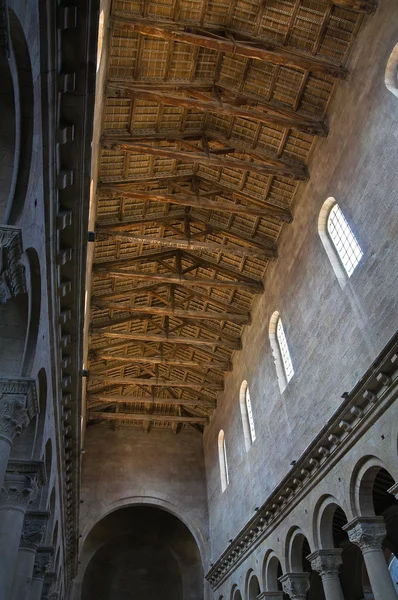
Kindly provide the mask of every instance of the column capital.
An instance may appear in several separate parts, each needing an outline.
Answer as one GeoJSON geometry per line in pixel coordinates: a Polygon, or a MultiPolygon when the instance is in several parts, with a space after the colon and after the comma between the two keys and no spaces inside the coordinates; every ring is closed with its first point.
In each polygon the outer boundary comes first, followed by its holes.
{"type": "Polygon", "coordinates": [[[33,379],[25,378],[9,379],[11,378],[0,378],[0,438],[11,445],[15,437],[19,435],[38,411],[38,404],[35,381],[33,379]]]}
{"type": "Polygon", "coordinates": [[[319,573],[322,578],[337,577],[339,569],[342,564],[342,549],[332,548],[334,549],[320,549],[307,556],[307,559],[311,562],[311,566],[313,570],[319,573]]]}
{"type": "Polygon", "coordinates": [[[34,461],[10,460],[8,466],[5,478],[0,493],[0,509],[8,509],[19,510],[25,512],[28,505],[33,502],[36,497],[38,491],[44,484],[46,480],[45,469],[43,461],[34,461]]]}
{"type": "Polygon", "coordinates": [[[39,579],[44,580],[46,574],[50,568],[52,564],[52,559],[54,552],[54,547],[50,546],[39,546],[37,550],[33,571],[33,579],[39,579]]]}
{"type": "Polygon", "coordinates": [[[257,600],[283,600],[283,592],[281,591],[265,591],[267,592],[263,592],[257,596],[257,600]]]}
{"type": "Polygon", "coordinates": [[[347,532],[350,541],[358,546],[364,555],[369,552],[380,551],[382,542],[386,535],[386,529],[383,516],[373,516],[369,517],[357,517],[342,527],[347,532]]]}
{"type": "Polygon", "coordinates": [[[305,572],[298,573],[287,573],[278,579],[282,584],[284,593],[285,593],[289,596],[291,600],[306,600],[308,590],[310,586],[309,579],[309,573],[305,572]]]}
{"type": "Polygon", "coordinates": [[[47,524],[50,514],[48,511],[28,511],[25,516],[20,543],[20,548],[35,550],[36,551],[38,546],[43,540],[47,524]]]}
{"type": "Polygon", "coordinates": [[[20,262],[22,255],[22,237],[20,228],[4,225],[0,225],[0,304],[7,302],[9,299],[27,291],[24,265],[20,262]]]}

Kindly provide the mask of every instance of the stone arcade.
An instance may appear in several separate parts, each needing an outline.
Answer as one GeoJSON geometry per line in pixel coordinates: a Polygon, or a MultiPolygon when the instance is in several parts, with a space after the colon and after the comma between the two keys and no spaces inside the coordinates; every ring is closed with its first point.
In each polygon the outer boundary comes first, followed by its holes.
{"type": "Polygon", "coordinates": [[[23,0],[0,1],[0,600],[398,600],[398,6],[395,0],[23,0]]]}

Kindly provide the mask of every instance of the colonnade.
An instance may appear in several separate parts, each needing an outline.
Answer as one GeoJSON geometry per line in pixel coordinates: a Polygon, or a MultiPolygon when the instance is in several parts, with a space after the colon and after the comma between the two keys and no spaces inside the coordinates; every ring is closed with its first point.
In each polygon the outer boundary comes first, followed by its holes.
{"type": "MultiPolygon", "coordinates": [[[[34,381],[26,378],[14,379],[0,378],[0,385],[0,562],[0,598],[10,600],[55,600],[58,596],[52,590],[55,574],[51,572],[54,550],[53,546],[44,546],[46,531],[50,515],[48,511],[39,510],[40,492],[47,479],[44,462],[35,460],[20,458],[12,458],[13,443],[37,414],[38,408],[34,381]]],[[[31,456],[32,448],[27,448],[26,456],[31,456]]]]}

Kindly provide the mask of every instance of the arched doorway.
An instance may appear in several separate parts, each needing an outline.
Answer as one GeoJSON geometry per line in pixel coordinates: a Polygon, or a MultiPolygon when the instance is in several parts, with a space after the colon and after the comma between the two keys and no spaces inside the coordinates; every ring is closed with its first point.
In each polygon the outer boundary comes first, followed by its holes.
{"type": "Polygon", "coordinates": [[[86,539],[83,552],[88,551],[91,556],[83,580],[81,600],[120,600],[156,600],[160,597],[164,600],[203,600],[203,572],[199,550],[194,538],[185,524],[173,515],[161,509],[147,506],[136,506],[121,509],[110,514],[96,524],[86,539]]]}

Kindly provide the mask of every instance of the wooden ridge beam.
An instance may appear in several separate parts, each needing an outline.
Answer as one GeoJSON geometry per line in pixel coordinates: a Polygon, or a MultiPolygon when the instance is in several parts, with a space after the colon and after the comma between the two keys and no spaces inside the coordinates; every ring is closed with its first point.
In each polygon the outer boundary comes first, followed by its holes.
{"type": "MultiPolygon", "coordinates": [[[[281,222],[291,223],[293,218],[290,209],[265,204],[261,207],[252,204],[248,206],[231,202],[221,202],[209,200],[195,195],[191,193],[185,194],[167,194],[159,192],[153,192],[149,191],[143,192],[116,186],[112,184],[103,184],[99,189],[101,193],[110,194],[116,194],[121,197],[139,200],[144,202],[148,201],[178,205],[183,206],[188,206],[199,209],[212,210],[219,212],[225,212],[237,215],[241,214],[256,217],[261,217],[267,219],[273,218],[281,222]]],[[[235,192],[241,197],[245,195],[235,192]]],[[[230,190],[231,194],[235,193],[234,190],[230,190]]]]}
{"type": "Polygon", "coordinates": [[[111,277],[118,279],[132,280],[155,281],[171,284],[177,284],[183,286],[198,286],[210,288],[241,289],[245,288],[257,293],[263,292],[263,285],[261,281],[223,281],[215,279],[207,279],[199,277],[195,277],[187,278],[179,275],[139,272],[115,270],[116,269],[109,270],[101,266],[101,269],[95,269],[95,276],[101,279],[107,279],[111,277]]]}
{"type": "Polygon", "coordinates": [[[89,377],[90,382],[95,381],[107,382],[116,385],[135,385],[139,386],[162,387],[182,388],[199,389],[205,388],[211,390],[220,391],[224,389],[224,382],[207,382],[199,383],[175,380],[169,380],[158,378],[149,378],[114,377],[90,372],[89,377]]]}
{"type": "Polygon", "coordinates": [[[252,59],[269,62],[274,64],[292,68],[298,68],[316,73],[325,74],[337,78],[344,78],[348,72],[343,67],[296,51],[291,51],[272,43],[253,39],[250,43],[234,38],[232,33],[227,31],[221,35],[221,31],[217,34],[200,27],[200,33],[194,32],[191,24],[190,31],[173,22],[167,27],[156,21],[152,23],[138,18],[133,20],[128,18],[114,16],[113,23],[117,26],[140,34],[165,40],[171,42],[178,42],[206,48],[225,53],[241,56],[252,59]]]}
{"type": "MultiPolygon", "coordinates": [[[[251,323],[251,316],[249,312],[244,313],[226,312],[200,311],[179,309],[171,306],[167,307],[137,306],[114,304],[96,304],[94,300],[91,305],[97,308],[115,311],[114,310],[131,313],[130,319],[134,318],[134,314],[146,314],[152,316],[167,316],[185,319],[196,320],[207,320],[228,321],[242,325],[251,323]]],[[[103,325],[93,323],[92,328],[96,328],[103,325]]],[[[109,326],[113,323],[108,322],[109,326]]]]}
{"type": "Polygon", "coordinates": [[[212,360],[186,360],[167,358],[161,356],[157,357],[137,356],[139,357],[120,356],[102,352],[95,352],[92,356],[91,360],[114,360],[119,362],[121,366],[132,366],[136,364],[140,364],[163,365],[169,367],[185,368],[196,367],[200,367],[204,369],[217,369],[223,371],[232,371],[232,364],[230,361],[212,360]]]}
{"type": "Polygon", "coordinates": [[[163,404],[194,406],[199,406],[199,407],[212,409],[216,408],[216,400],[205,400],[202,398],[198,399],[184,398],[165,398],[157,396],[111,395],[104,395],[92,393],[89,392],[89,400],[92,401],[118,403],[140,403],[163,404]]]}
{"type": "Polygon", "coordinates": [[[278,257],[276,248],[266,247],[262,249],[228,244],[219,244],[215,242],[204,242],[197,240],[192,237],[183,239],[172,236],[163,237],[153,236],[148,236],[105,228],[104,230],[100,225],[97,228],[98,239],[110,239],[123,242],[128,241],[135,243],[143,243],[156,246],[177,248],[187,250],[192,250],[212,252],[223,252],[244,257],[253,256],[265,260],[274,260],[278,257]]]}
{"type": "Polygon", "coordinates": [[[240,350],[242,346],[240,338],[235,340],[223,339],[214,339],[192,338],[180,336],[172,336],[164,334],[156,334],[125,332],[120,332],[106,329],[97,334],[102,337],[118,339],[122,339],[136,341],[164,343],[193,346],[222,346],[233,349],[240,350]]]}
{"type": "Polygon", "coordinates": [[[92,410],[89,410],[89,420],[94,419],[114,420],[118,421],[122,420],[141,421],[164,422],[168,422],[172,423],[176,422],[181,423],[195,423],[204,424],[208,423],[208,417],[192,416],[174,416],[169,414],[165,415],[150,413],[116,413],[100,412],[92,410]]]}
{"type": "Polygon", "coordinates": [[[158,103],[162,105],[178,106],[184,108],[198,110],[202,112],[210,112],[226,116],[239,117],[254,120],[269,125],[295,129],[311,135],[319,135],[324,136],[328,133],[326,126],[318,119],[300,114],[291,110],[262,102],[257,102],[257,108],[253,109],[235,105],[219,100],[199,98],[194,98],[164,91],[135,87],[127,84],[123,85],[121,83],[117,85],[109,83],[106,90],[106,96],[113,98],[136,98],[158,103]]]}
{"type": "MultiPolygon", "coordinates": [[[[308,180],[308,171],[306,165],[291,164],[277,158],[265,157],[264,155],[263,163],[247,161],[238,158],[223,156],[219,156],[210,150],[207,152],[198,148],[197,151],[188,151],[169,147],[148,145],[127,137],[105,135],[102,139],[102,147],[107,150],[127,152],[137,154],[145,154],[198,163],[204,162],[209,165],[224,168],[229,168],[252,172],[267,176],[270,175],[277,175],[302,181],[308,180]]],[[[229,143],[233,147],[233,140],[229,143]]]]}

